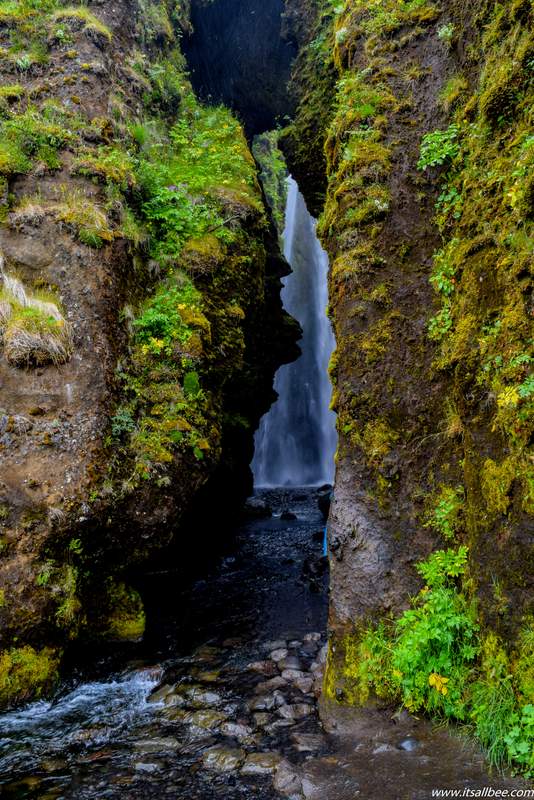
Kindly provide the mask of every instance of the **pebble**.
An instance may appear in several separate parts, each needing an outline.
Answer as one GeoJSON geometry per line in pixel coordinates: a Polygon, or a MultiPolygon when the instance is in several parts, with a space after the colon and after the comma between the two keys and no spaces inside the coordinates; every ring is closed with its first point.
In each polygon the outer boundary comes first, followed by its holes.
{"type": "Polygon", "coordinates": [[[420,745],[418,741],[413,738],[409,737],[399,743],[398,748],[404,751],[408,752],[412,752],[418,749],[420,745]]]}
{"type": "Polygon", "coordinates": [[[305,672],[301,670],[297,669],[288,668],[283,670],[281,674],[282,679],[288,681],[292,681],[303,678],[307,677],[305,672]]]}
{"type": "MultiPolygon", "coordinates": [[[[296,688],[297,688],[305,694],[310,694],[314,685],[314,678],[306,676],[293,682],[296,688]]],[[[319,682],[319,689],[321,686],[321,682],[319,682]]]]}
{"type": "Polygon", "coordinates": [[[288,656],[288,650],[285,648],[278,648],[280,649],[275,649],[270,653],[270,657],[274,662],[278,662],[284,659],[288,656]]]}
{"type": "Polygon", "coordinates": [[[276,705],[276,701],[274,695],[263,695],[252,699],[248,701],[248,708],[252,711],[266,711],[274,709],[276,705]]]}
{"type": "Polygon", "coordinates": [[[263,727],[267,725],[272,719],[272,715],[267,713],[254,713],[253,716],[256,727],[263,727]]]}
{"type": "Polygon", "coordinates": [[[260,775],[273,774],[281,760],[281,756],[275,753],[269,752],[263,753],[252,753],[247,756],[241,771],[242,775],[260,775]]]}
{"type": "Polygon", "coordinates": [[[247,668],[252,671],[254,671],[265,675],[266,676],[272,675],[276,675],[278,670],[276,664],[271,660],[266,661],[259,661],[250,663],[247,668]]]}
{"type": "Polygon", "coordinates": [[[144,773],[151,774],[161,771],[161,765],[154,763],[139,762],[135,764],[135,768],[136,772],[140,772],[144,773]]]}
{"type": "Polygon", "coordinates": [[[202,763],[205,768],[219,772],[228,772],[236,770],[242,765],[245,759],[245,753],[242,749],[234,748],[227,748],[216,746],[206,750],[202,757],[202,763]]]}
{"type": "Polygon", "coordinates": [[[154,690],[146,702],[152,703],[156,703],[160,702],[166,698],[170,694],[175,690],[175,685],[165,684],[158,689],[154,690]]]}
{"type": "Polygon", "coordinates": [[[222,700],[221,694],[202,687],[193,687],[190,689],[186,690],[185,694],[194,707],[198,707],[215,706],[220,704],[222,700]]]}
{"type": "Polygon", "coordinates": [[[387,743],[381,743],[374,748],[372,752],[373,755],[377,755],[379,754],[391,752],[395,750],[395,748],[389,744],[387,743]]]}
{"type": "Polygon", "coordinates": [[[275,650],[282,649],[286,648],[286,640],[277,640],[275,641],[267,642],[263,645],[263,649],[268,652],[275,650]]]}
{"type": "Polygon", "coordinates": [[[317,632],[311,632],[306,634],[303,638],[304,643],[305,642],[319,642],[321,639],[321,633],[317,632]]]}

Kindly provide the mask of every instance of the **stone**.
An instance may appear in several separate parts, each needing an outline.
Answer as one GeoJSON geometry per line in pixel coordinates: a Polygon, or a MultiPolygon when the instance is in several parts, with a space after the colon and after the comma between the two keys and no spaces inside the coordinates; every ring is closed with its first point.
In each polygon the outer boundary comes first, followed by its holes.
{"type": "Polygon", "coordinates": [[[274,709],[276,705],[276,701],[274,695],[263,695],[249,700],[247,704],[249,709],[252,711],[266,711],[274,709]]]}
{"type": "Polygon", "coordinates": [[[287,760],[282,760],[278,765],[274,776],[273,785],[275,790],[285,795],[300,794],[302,787],[302,782],[295,768],[287,760]]]}
{"type": "Polygon", "coordinates": [[[270,660],[260,661],[250,663],[247,668],[250,670],[263,674],[266,676],[272,675],[270,676],[277,675],[278,669],[274,661],[270,660]]]}
{"type": "Polygon", "coordinates": [[[276,659],[280,670],[284,670],[289,669],[299,670],[302,668],[302,664],[300,660],[297,656],[293,655],[289,655],[280,659],[276,659]]]}
{"type": "Polygon", "coordinates": [[[162,701],[175,690],[175,685],[165,684],[152,692],[147,701],[149,703],[157,703],[162,701]]]}
{"type": "Polygon", "coordinates": [[[302,646],[302,642],[299,640],[291,640],[289,643],[289,648],[297,649],[302,646]]]}
{"type": "Polygon", "coordinates": [[[265,752],[263,753],[252,753],[247,756],[241,771],[242,775],[262,775],[273,774],[281,760],[281,755],[271,752],[265,752]]]}
{"type": "Polygon", "coordinates": [[[275,650],[283,649],[287,649],[287,644],[285,640],[280,640],[265,642],[263,645],[263,649],[268,652],[275,650]]]}
{"type": "Polygon", "coordinates": [[[287,686],[287,683],[283,676],[278,675],[266,681],[260,683],[256,686],[254,691],[257,693],[266,693],[273,690],[279,689],[282,687],[287,686]]]}
{"type": "Polygon", "coordinates": [[[154,738],[140,740],[134,743],[133,747],[143,753],[156,753],[171,750],[177,750],[179,747],[179,741],[173,737],[152,737],[154,738]]]}
{"type": "Polygon", "coordinates": [[[245,752],[239,748],[227,748],[219,746],[215,746],[205,751],[202,757],[202,763],[205,768],[211,770],[218,772],[230,772],[239,769],[245,760],[245,752]]]}
{"type": "Polygon", "coordinates": [[[220,694],[211,690],[201,687],[192,687],[186,691],[185,694],[193,707],[205,707],[216,706],[220,704],[222,700],[222,698],[220,694]]]}
{"type": "Polygon", "coordinates": [[[301,790],[304,797],[307,800],[318,796],[318,792],[320,791],[320,787],[309,777],[311,776],[305,776],[302,780],[302,788],[301,790]]]}
{"type": "Polygon", "coordinates": [[[408,752],[412,752],[418,749],[420,746],[419,742],[415,738],[409,737],[399,743],[398,748],[401,750],[408,752]]]}
{"type": "MultiPolygon", "coordinates": [[[[305,694],[310,694],[314,686],[314,680],[311,676],[306,676],[299,679],[294,680],[294,686],[298,689],[305,694]]],[[[322,681],[318,684],[321,685],[322,681]]]]}
{"type": "Polygon", "coordinates": [[[313,706],[303,703],[298,704],[291,704],[283,705],[278,708],[277,712],[279,716],[285,719],[295,720],[302,719],[305,717],[310,715],[313,711],[313,706]]]}
{"type": "Polygon", "coordinates": [[[221,733],[229,737],[240,739],[251,737],[253,731],[251,727],[245,724],[227,721],[222,724],[220,728],[221,733]]]}
{"type": "Polygon", "coordinates": [[[267,725],[272,719],[272,715],[268,713],[260,712],[262,713],[257,713],[253,714],[254,722],[257,727],[263,727],[267,725]]]}
{"type": "Polygon", "coordinates": [[[220,670],[214,670],[212,671],[202,671],[198,673],[197,678],[203,683],[214,683],[218,681],[220,677],[220,670]]]}
{"type": "Polygon", "coordinates": [[[378,744],[373,750],[371,754],[376,755],[395,751],[395,748],[391,745],[387,743],[378,744]]]}
{"type": "Polygon", "coordinates": [[[324,738],[321,735],[296,732],[291,734],[291,739],[298,752],[315,752],[319,750],[324,746],[325,742],[324,738]]]}
{"type": "Polygon", "coordinates": [[[162,770],[162,766],[156,763],[151,763],[139,762],[135,764],[135,771],[148,774],[153,774],[162,770]]]}
{"type": "Polygon", "coordinates": [[[271,659],[275,662],[278,662],[287,657],[289,651],[285,647],[283,648],[274,649],[270,654],[271,659]]]}
{"type": "Polygon", "coordinates": [[[305,642],[319,642],[322,638],[320,633],[316,632],[311,632],[306,634],[303,638],[304,643],[305,642]]]}
{"type": "Polygon", "coordinates": [[[303,678],[308,677],[304,671],[297,669],[293,669],[290,668],[282,670],[281,677],[287,681],[294,681],[303,678]]]}
{"type": "Polygon", "coordinates": [[[213,710],[199,710],[188,714],[185,718],[184,721],[189,724],[199,728],[215,732],[226,718],[224,714],[213,710]]]}

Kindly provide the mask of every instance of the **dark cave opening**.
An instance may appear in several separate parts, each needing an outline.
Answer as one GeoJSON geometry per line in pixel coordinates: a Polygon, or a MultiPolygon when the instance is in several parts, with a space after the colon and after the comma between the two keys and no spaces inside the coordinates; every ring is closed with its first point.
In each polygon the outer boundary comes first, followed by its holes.
{"type": "Polygon", "coordinates": [[[190,70],[194,89],[203,100],[214,103],[223,103],[236,112],[242,121],[249,137],[271,129],[294,111],[287,88],[292,64],[297,52],[296,42],[287,33],[283,15],[285,0],[193,0],[191,11],[193,33],[184,37],[183,48],[190,70]]]}

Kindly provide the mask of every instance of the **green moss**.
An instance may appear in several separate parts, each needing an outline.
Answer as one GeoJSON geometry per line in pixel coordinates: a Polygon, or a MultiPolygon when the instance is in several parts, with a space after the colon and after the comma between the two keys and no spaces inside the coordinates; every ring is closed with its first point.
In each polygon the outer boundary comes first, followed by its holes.
{"type": "Polygon", "coordinates": [[[511,501],[510,492],[516,473],[515,465],[513,459],[505,459],[502,463],[498,464],[491,459],[486,459],[482,467],[481,476],[482,491],[488,512],[492,515],[505,514],[509,507],[511,501]]]}
{"type": "Polygon", "coordinates": [[[40,696],[43,692],[49,690],[57,679],[58,653],[50,648],[45,648],[39,651],[29,646],[3,650],[0,654],[0,705],[5,706],[11,703],[19,702],[40,696]]]}
{"type": "Polygon", "coordinates": [[[104,634],[106,638],[119,641],[137,641],[142,638],[145,628],[145,614],[141,597],[137,591],[123,583],[116,584],[110,581],[108,588],[108,600],[111,605],[111,609],[104,634]]]}
{"type": "Polygon", "coordinates": [[[68,22],[77,20],[83,23],[84,29],[94,31],[100,34],[110,42],[112,38],[112,34],[109,28],[92,12],[87,7],[81,6],[70,6],[65,8],[61,8],[54,12],[53,17],[54,21],[64,21],[68,22]]]}

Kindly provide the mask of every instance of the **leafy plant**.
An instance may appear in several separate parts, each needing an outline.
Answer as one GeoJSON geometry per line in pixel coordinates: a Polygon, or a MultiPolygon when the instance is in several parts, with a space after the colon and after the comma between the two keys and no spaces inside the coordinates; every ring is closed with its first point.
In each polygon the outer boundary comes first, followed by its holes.
{"type": "Polygon", "coordinates": [[[420,157],[418,163],[418,169],[425,170],[429,167],[442,165],[456,157],[459,152],[459,145],[458,138],[460,130],[458,124],[452,124],[445,130],[437,130],[424,136],[422,140],[420,151],[420,157]]]}
{"type": "Polygon", "coordinates": [[[464,490],[462,486],[453,487],[447,486],[442,486],[434,509],[431,514],[427,525],[433,528],[442,534],[445,539],[449,540],[453,539],[462,523],[462,515],[464,500],[464,490]]]}
{"type": "Polygon", "coordinates": [[[534,705],[528,704],[521,709],[520,713],[516,713],[511,717],[512,727],[509,732],[504,738],[508,751],[509,758],[521,766],[527,778],[534,776],[534,705]]]}

